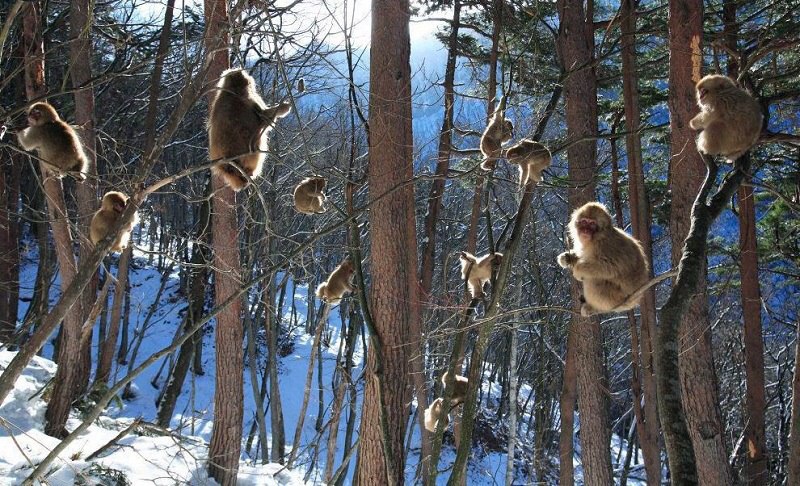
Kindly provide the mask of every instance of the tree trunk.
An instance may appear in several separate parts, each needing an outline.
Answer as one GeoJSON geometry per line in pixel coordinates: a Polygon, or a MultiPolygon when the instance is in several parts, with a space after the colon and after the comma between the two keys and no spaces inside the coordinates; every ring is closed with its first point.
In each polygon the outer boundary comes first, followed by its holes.
{"type": "Polygon", "coordinates": [[[118,262],[117,279],[114,289],[114,298],[111,311],[110,321],[105,338],[101,343],[95,380],[95,386],[104,386],[108,384],[114,355],[117,349],[116,347],[122,314],[122,305],[126,292],[128,277],[128,270],[132,252],[132,246],[128,246],[122,253],[118,262]]]}
{"type": "MultiPolygon", "coordinates": [[[[640,116],[636,62],[636,17],[635,10],[637,2],[633,0],[623,0],[621,7],[621,55],[623,75],[623,92],[625,112],[626,144],[631,222],[633,236],[640,241],[650,267],[650,276],[653,276],[653,267],[650,207],[645,185],[641,146],[641,139],[639,134],[640,116]]],[[[640,412],[636,417],[637,423],[636,430],[644,459],[646,475],[650,482],[661,481],[661,471],[655,375],[653,345],[652,341],[656,333],[656,312],[655,289],[651,287],[644,295],[640,306],[641,338],[639,345],[632,348],[634,356],[634,372],[638,374],[642,388],[643,405],[634,407],[640,412]]],[[[639,401],[639,394],[635,393],[634,399],[639,401]]]]}
{"type": "MultiPolygon", "coordinates": [[[[707,313],[707,298],[705,292],[705,254],[698,260],[698,282],[689,308],[678,323],[671,323],[671,306],[664,305],[658,341],[659,405],[672,478],[674,482],[698,481],[702,484],[730,485],[732,480],[727,458],[711,345],[711,336],[707,313]]],[[[694,101],[694,85],[701,76],[702,58],[701,46],[703,19],[703,3],[699,0],[677,0],[669,3],[670,70],[668,103],[670,108],[671,154],[669,181],[672,198],[670,225],[673,265],[677,266],[685,256],[684,243],[693,222],[691,209],[705,176],[705,164],[695,149],[695,135],[687,123],[697,110],[694,101]]],[[[679,285],[676,280],[672,294],[679,285]]]]}
{"type": "Polygon", "coordinates": [[[795,345],[796,349],[794,365],[794,372],[792,386],[792,401],[790,429],[789,433],[788,462],[788,485],[795,485],[800,484],[800,327],[798,327],[795,345]]]}
{"type": "MultiPolygon", "coordinates": [[[[598,319],[573,317],[570,327],[568,340],[575,344],[574,360],[577,371],[577,392],[581,423],[581,451],[586,484],[612,484],[612,478],[607,388],[602,349],[602,340],[598,319]]],[[[564,86],[568,140],[577,140],[587,137],[595,137],[597,133],[597,83],[593,67],[593,1],[588,2],[588,12],[584,12],[582,0],[558,0],[557,5],[559,16],[559,52],[566,75],[564,86]]],[[[574,209],[594,199],[594,176],[596,152],[596,142],[592,140],[573,144],[567,150],[570,186],[568,196],[570,209],[574,209]]],[[[577,311],[580,292],[578,283],[573,281],[572,292],[577,311]]],[[[570,441],[573,424],[562,417],[562,426],[570,429],[570,441]]],[[[562,478],[570,485],[572,480],[562,473],[562,478]]],[[[570,447],[562,445],[562,456],[570,447]]],[[[572,458],[562,457],[562,463],[572,458]]],[[[571,405],[562,403],[562,409],[571,405]]],[[[562,398],[569,398],[569,394],[563,394],[562,398]]],[[[562,429],[562,438],[566,439],[565,434],[562,429]]]]}
{"type": "Polygon", "coordinates": [[[371,246],[382,250],[371,254],[371,283],[369,309],[372,343],[368,351],[356,481],[363,486],[374,484],[404,484],[404,434],[410,403],[409,377],[410,334],[419,319],[418,269],[413,184],[395,191],[395,187],[413,178],[413,141],[411,119],[411,85],[409,25],[410,13],[408,0],[372,0],[372,45],[386,47],[370,51],[369,184],[371,246]],[[382,411],[384,423],[380,426],[382,411]]]}
{"type": "MultiPolygon", "coordinates": [[[[242,299],[235,299],[228,307],[221,311],[216,320],[216,367],[214,405],[215,417],[209,451],[209,475],[223,486],[236,485],[242,436],[243,414],[243,332],[241,316],[242,299]]],[[[242,284],[240,276],[241,270],[238,236],[236,194],[217,176],[212,176],[214,194],[212,213],[212,241],[214,256],[215,297],[218,306],[236,293],[242,284]]],[[[205,16],[208,27],[206,41],[207,55],[212,57],[209,72],[209,79],[217,79],[229,65],[228,53],[224,48],[229,42],[227,3],[223,0],[205,0],[205,16]]]]}
{"type": "Polygon", "coordinates": [[[21,162],[18,155],[6,153],[9,161],[0,171],[0,343],[10,343],[13,339],[16,330],[19,296],[19,236],[18,231],[19,195],[21,162]]]}
{"type": "Polygon", "coordinates": [[[272,307],[273,301],[273,290],[274,286],[270,285],[264,289],[264,298],[267,310],[264,324],[266,333],[268,358],[267,363],[269,379],[270,401],[271,443],[272,448],[270,459],[283,465],[285,453],[285,428],[278,374],[278,339],[280,332],[280,321],[278,317],[282,313],[279,311],[275,312],[272,307]]]}

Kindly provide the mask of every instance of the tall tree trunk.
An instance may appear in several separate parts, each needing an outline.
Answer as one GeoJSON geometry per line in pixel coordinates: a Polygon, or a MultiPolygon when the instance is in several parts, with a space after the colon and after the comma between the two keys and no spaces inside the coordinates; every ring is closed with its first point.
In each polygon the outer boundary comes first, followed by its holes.
{"type": "MultiPolygon", "coordinates": [[[[634,237],[640,241],[650,267],[650,277],[653,273],[652,242],[650,220],[649,200],[646,193],[639,131],[640,123],[640,114],[638,90],[638,79],[636,67],[636,0],[622,0],[621,11],[621,53],[623,76],[623,92],[625,112],[626,144],[631,222],[634,237]]],[[[632,348],[634,356],[634,372],[638,374],[642,388],[643,405],[638,406],[639,394],[634,395],[637,424],[636,429],[644,460],[647,478],[651,482],[661,481],[661,471],[654,362],[653,339],[656,333],[656,312],[655,291],[652,287],[644,294],[640,307],[641,331],[639,345],[632,348]]]]}
{"type": "Polygon", "coordinates": [[[402,484],[404,480],[404,435],[409,407],[409,343],[421,337],[409,335],[419,319],[418,270],[413,184],[395,191],[395,187],[413,178],[413,140],[411,120],[411,85],[409,25],[410,13],[408,0],[372,0],[372,46],[385,46],[370,51],[369,185],[371,244],[382,251],[371,253],[372,284],[370,290],[369,314],[375,343],[368,351],[356,481],[363,486],[374,484],[402,484]],[[385,413],[384,426],[380,426],[381,412],[385,413]]]}
{"type": "MultiPolygon", "coordinates": [[[[214,405],[215,417],[209,451],[209,476],[225,486],[236,484],[242,436],[243,414],[243,331],[241,317],[242,299],[237,299],[219,313],[216,322],[216,367],[214,405]]],[[[242,285],[238,235],[236,195],[219,176],[211,175],[214,192],[212,215],[212,240],[214,259],[215,298],[218,306],[235,294],[242,285]]],[[[217,79],[229,65],[228,51],[224,48],[229,42],[227,2],[223,0],[205,0],[205,16],[207,24],[206,45],[207,55],[211,57],[209,73],[209,79],[217,79]]]]}
{"type": "Polygon", "coordinates": [[[106,334],[105,339],[101,342],[94,385],[102,387],[107,385],[109,379],[116,347],[122,315],[122,304],[125,297],[128,280],[128,272],[129,264],[132,254],[132,246],[125,249],[119,258],[117,276],[117,280],[114,287],[114,298],[111,310],[110,320],[106,334]]]}
{"type": "MultiPolygon", "coordinates": [[[[582,318],[576,316],[571,321],[568,340],[575,345],[574,355],[577,372],[577,393],[581,422],[581,446],[585,480],[587,484],[611,484],[612,478],[607,388],[602,349],[602,339],[598,318],[582,318]]],[[[557,5],[559,16],[559,52],[566,75],[564,86],[568,140],[596,137],[597,132],[597,84],[593,64],[593,1],[588,2],[588,11],[584,13],[583,0],[558,0],[557,5]]],[[[574,209],[594,199],[596,143],[593,139],[571,145],[568,150],[570,188],[568,192],[569,206],[574,209]]],[[[580,292],[578,282],[573,282],[572,289],[573,299],[577,307],[580,292]]],[[[562,427],[569,427],[571,436],[572,422],[565,422],[562,416],[562,427]]],[[[573,481],[562,474],[562,478],[569,484],[573,481]]],[[[562,454],[570,448],[562,444],[562,454]]],[[[562,464],[571,458],[562,457],[562,464]]],[[[562,409],[571,406],[567,403],[562,405],[562,409]]],[[[565,392],[561,398],[570,398],[565,392]]],[[[565,387],[570,385],[565,381],[565,387]]]]}
{"type": "Polygon", "coordinates": [[[792,386],[792,401],[790,429],[789,433],[788,462],[788,484],[793,485],[800,484],[800,327],[798,327],[795,345],[796,349],[794,365],[794,372],[792,386]]]}
{"type": "Polygon", "coordinates": [[[5,152],[9,160],[0,171],[0,343],[11,343],[16,329],[19,297],[19,229],[18,215],[21,162],[18,155],[5,152]]]}
{"type": "Polygon", "coordinates": [[[264,290],[264,295],[266,314],[264,325],[266,333],[268,358],[267,363],[269,379],[270,403],[271,444],[272,448],[270,459],[283,465],[284,461],[286,440],[284,420],[278,374],[278,339],[280,332],[280,319],[277,317],[283,314],[279,311],[273,311],[274,293],[274,285],[269,285],[264,290]]]}
{"type": "MultiPolygon", "coordinates": [[[[672,321],[663,319],[659,329],[658,388],[659,406],[673,482],[698,481],[702,484],[730,485],[732,480],[727,458],[711,345],[711,336],[707,313],[707,297],[705,291],[705,257],[703,253],[698,272],[699,281],[688,309],[679,322],[677,336],[672,321]]],[[[670,109],[671,151],[669,182],[672,198],[670,225],[673,265],[677,266],[685,256],[684,243],[693,222],[691,209],[705,176],[705,164],[695,149],[695,135],[687,124],[697,110],[694,101],[694,84],[700,79],[702,63],[703,5],[702,0],[677,0],[669,3],[669,25],[670,59],[668,104],[670,109]]],[[[662,315],[671,309],[665,305],[662,315]]]]}

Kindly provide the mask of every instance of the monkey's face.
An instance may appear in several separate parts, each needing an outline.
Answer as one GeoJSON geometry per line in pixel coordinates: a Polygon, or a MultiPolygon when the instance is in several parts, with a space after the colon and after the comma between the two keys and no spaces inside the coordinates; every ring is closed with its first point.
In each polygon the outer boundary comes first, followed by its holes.
{"type": "Polygon", "coordinates": [[[735,88],[735,85],[731,79],[725,76],[717,75],[710,75],[701,79],[696,86],[696,95],[699,104],[704,105],[711,103],[715,94],[730,88],[735,88]]]}
{"type": "Polygon", "coordinates": [[[127,198],[120,193],[112,192],[105,195],[103,199],[103,207],[110,210],[120,214],[124,211],[127,205],[127,198]]]}
{"type": "Polygon", "coordinates": [[[322,192],[325,189],[326,185],[326,181],[324,178],[318,177],[312,179],[314,190],[318,192],[322,192]]]}
{"type": "Polygon", "coordinates": [[[592,241],[597,235],[611,226],[610,216],[602,205],[598,203],[589,203],[583,207],[574,219],[575,228],[582,243],[586,243],[592,241]]]}
{"type": "Polygon", "coordinates": [[[36,103],[28,110],[28,121],[30,126],[39,126],[45,123],[55,120],[57,116],[52,107],[44,103],[36,103]]]}

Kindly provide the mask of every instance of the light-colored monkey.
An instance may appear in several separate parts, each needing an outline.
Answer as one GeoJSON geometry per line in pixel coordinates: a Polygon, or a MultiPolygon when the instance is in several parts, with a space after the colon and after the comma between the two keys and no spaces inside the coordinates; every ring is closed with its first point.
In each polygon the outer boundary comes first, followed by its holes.
{"type": "Polygon", "coordinates": [[[324,178],[316,176],[306,178],[295,187],[294,194],[294,206],[297,211],[304,214],[316,214],[326,212],[325,203],[326,199],[325,190],[327,182],[324,178]]]}
{"type": "Polygon", "coordinates": [[[540,143],[530,139],[524,139],[507,149],[506,154],[508,162],[519,166],[520,177],[519,186],[524,187],[531,180],[537,183],[542,181],[542,172],[551,165],[552,159],[551,153],[547,147],[540,143]]]}
{"type": "Polygon", "coordinates": [[[638,241],[619,228],[614,227],[610,215],[605,207],[597,202],[590,202],[575,210],[572,215],[569,228],[573,244],[572,250],[559,255],[558,262],[562,268],[570,268],[575,279],[583,282],[583,302],[580,313],[585,316],[597,313],[625,311],[638,306],[642,292],[636,293],[648,280],[648,266],[643,249],[638,241]]]}
{"type": "Polygon", "coordinates": [[[443,427],[446,428],[449,423],[449,416],[444,414],[443,408],[444,402],[444,398],[436,398],[424,412],[424,418],[425,428],[430,432],[435,432],[437,424],[440,418],[443,420],[443,427]]]}
{"type": "Polygon", "coordinates": [[[316,295],[325,302],[332,305],[340,302],[346,293],[354,292],[355,288],[351,281],[355,271],[353,262],[347,258],[330,274],[326,282],[321,283],[316,290],[316,295]]]}
{"type": "MultiPolygon", "coordinates": [[[[95,245],[108,235],[109,231],[113,228],[125,210],[129,199],[125,194],[117,191],[109,191],[103,197],[100,208],[94,215],[90,224],[90,239],[95,245]]],[[[135,213],[131,223],[120,230],[119,234],[112,244],[111,251],[115,253],[127,248],[133,227],[139,222],[138,213],[135,213]]]]}
{"type": "Polygon", "coordinates": [[[242,69],[229,69],[223,73],[218,83],[217,90],[211,103],[208,123],[209,153],[211,160],[231,158],[234,159],[214,166],[211,171],[221,176],[234,191],[238,191],[246,187],[249,181],[245,174],[251,179],[257,177],[261,174],[268,144],[268,135],[278,119],[290,114],[291,106],[287,101],[268,108],[257,92],[253,78],[242,69]]]}
{"type": "Polygon", "coordinates": [[[38,152],[39,158],[43,160],[54,175],[60,178],[66,173],[70,173],[82,181],[86,178],[85,174],[88,162],[80,140],[74,129],[60,118],[57,112],[50,104],[43,102],[34,103],[29,109],[27,117],[30,126],[17,134],[18,140],[23,149],[30,151],[34,150],[38,152]]]}
{"type": "MultiPolygon", "coordinates": [[[[456,374],[455,379],[453,383],[454,389],[451,400],[451,408],[463,403],[466,399],[469,382],[467,378],[456,374]]],[[[440,379],[444,390],[448,376],[448,372],[445,372],[440,379]]]]}
{"type": "Polygon", "coordinates": [[[473,298],[481,298],[483,295],[483,287],[485,283],[491,280],[494,265],[499,264],[502,260],[503,255],[500,253],[488,254],[481,257],[477,257],[466,251],[462,251],[459,257],[461,266],[461,275],[463,280],[467,280],[467,284],[470,292],[473,298]]]}
{"type": "Polygon", "coordinates": [[[696,84],[697,103],[702,111],[690,121],[690,128],[702,131],[697,138],[697,150],[704,154],[724,156],[731,164],[757,142],[761,132],[763,115],[758,101],[747,92],[737,86],[730,77],[719,75],[707,75],[696,84]]]}
{"type": "Polygon", "coordinates": [[[505,98],[503,98],[493,115],[485,129],[480,140],[480,148],[484,158],[481,166],[483,170],[492,171],[496,168],[497,161],[502,155],[502,144],[509,141],[513,136],[513,123],[509,120],[505,118],[505,98]]]}

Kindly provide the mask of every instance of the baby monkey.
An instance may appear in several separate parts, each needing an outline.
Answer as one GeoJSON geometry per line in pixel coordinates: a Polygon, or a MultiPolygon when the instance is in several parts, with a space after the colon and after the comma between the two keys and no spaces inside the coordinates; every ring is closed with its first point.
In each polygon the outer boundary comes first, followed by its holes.
{"type": "Polygon", "coordinates": [[[509,141],[513,136],[513,123],[504,117],[505,109],[505,98],[503,98],[493,115],[485,129],[480,140],[480,150],[484,157],[481,168],[487,171],[493,171],[496,167],[497,160],[502,156],[502,144],[509,141]]]}
{"type": "Polygon", "coordinates": [[[642,293],[636,291],[648,282],[648,266],[643,249],[638,241],[620,229],[613,226],[610,214],[604,206],[597,202],[590,202],[575,210],[572,215],[569,228],[573,244],[573,250],[558,255],[558,263],[563,268],[570,268],[575,279],[583,282],[583,294],[581,314],[587,316],[604,312],[619,312],[631,309],[639,305],[642,293]]]}
{"type": "Polygon", "coordinates": [[[237,192],[246,187],[251,179],[259,176],[262,171],[266,152],[268,148],[269,131],[275,126],[277,119],[285,117],[291,110],[291,105],[286,102],[268,107],[256,91],[255,83],[252,77],[241,69],[229,69],[223,73],[218,83],[218,88],[211,103],[208,123],[209,153],[211,160],[233,158],[233,160],[213,166],[212,171],[223,178],[226,184],[237,192]]]}
{"type": "Polygon", "coordinates": [[[494,265],[500,265],[503,255],[500,253],[488,254],[481,257],[477,257],[466,251],[462,251],[460,255],[461,273],[462,280],[467,280],[467,284],[472,297],[474,299],[483,297],[483,287],[485,283],[491,280],[494,265]]]}
{"type": "Polygon", "coordinates": [[[506,150],[506,155],[508,162],[519,166],[520,177],[519,184],[520,187],[525,187],[531,180],[537,183],[542,181],[542,172],[551,165],[552,157],[548,148],[540,143],[530,139],[524,139],[506,150]]]}
{"type": "MultiPolygon", "coordinates": [[[[466,400],[466,397],[469,383],[467,378],[456,374],[455,379],[453,383],[454,389],[451,400],[451,408],[461,404],[466,400]]],[[[445,372],[440,379],[443,387],[443,392],[446,387],[446,382],[449,373],[445,372]]]]}
{"type": "Polygon", "coordinates": [[[761,132],[763,115],[758,101],[747,92],[737,86],[730,77],[719,75],[707,75],[696,84],[697,103],[702,111],[690,121],[690,127],[695,130],[702,130],[697,139],[697,148],[699,152],[709,155],[720,155],[726,158],[731,164],[757,142],[761,132]]]}
{"type": "Polygon", "coordinates": [[[355,270],[353,262],[347,257],[330,275],[327,280],[319,285],[316,290],[316,295],[325,302],[332,305],[339,303],[345,294],[355,290],[352,280],[355,270]]]}
{"type": "Polygon", "coordinates": [[[304,214],[316,214],[325,212],[325,205],[326,199],[325,190],[327,182],[323,177],[314,176],[306,178],[297,185],[294,191],[294,206],[297,211],[304,214]]]}
{"type": "Polygon", "coordinates": [[[30,126],[17,134],[18,141],[24,150],[31,151],[36,150],[40,158],[57,178],[61,178],[67,173],[73,174],[81,181],[85,180],[88,161],[79,138],[75,130],[61,119],[53,106],[45,102],[39,102],[34,104],[29,108],[27,117],[30,126]]]}
{"type": "MultiPolygon", "coordinates": [[[[93,244],[97,245],[101,240],[105,238],[118,221],[127,206],[129,198],[123,193],[116,191],[109,191],[103,197],[100,209],[94,215],[90,224],[90,238],[93,244]]],[[[119,234],[113,243],[110,251],[115,252],[120,252],[128,246],[129,241],[133,227],[139,222],[138,213],[135,213],[133,218],[129,224],[121,229],[119,234]]]]}

